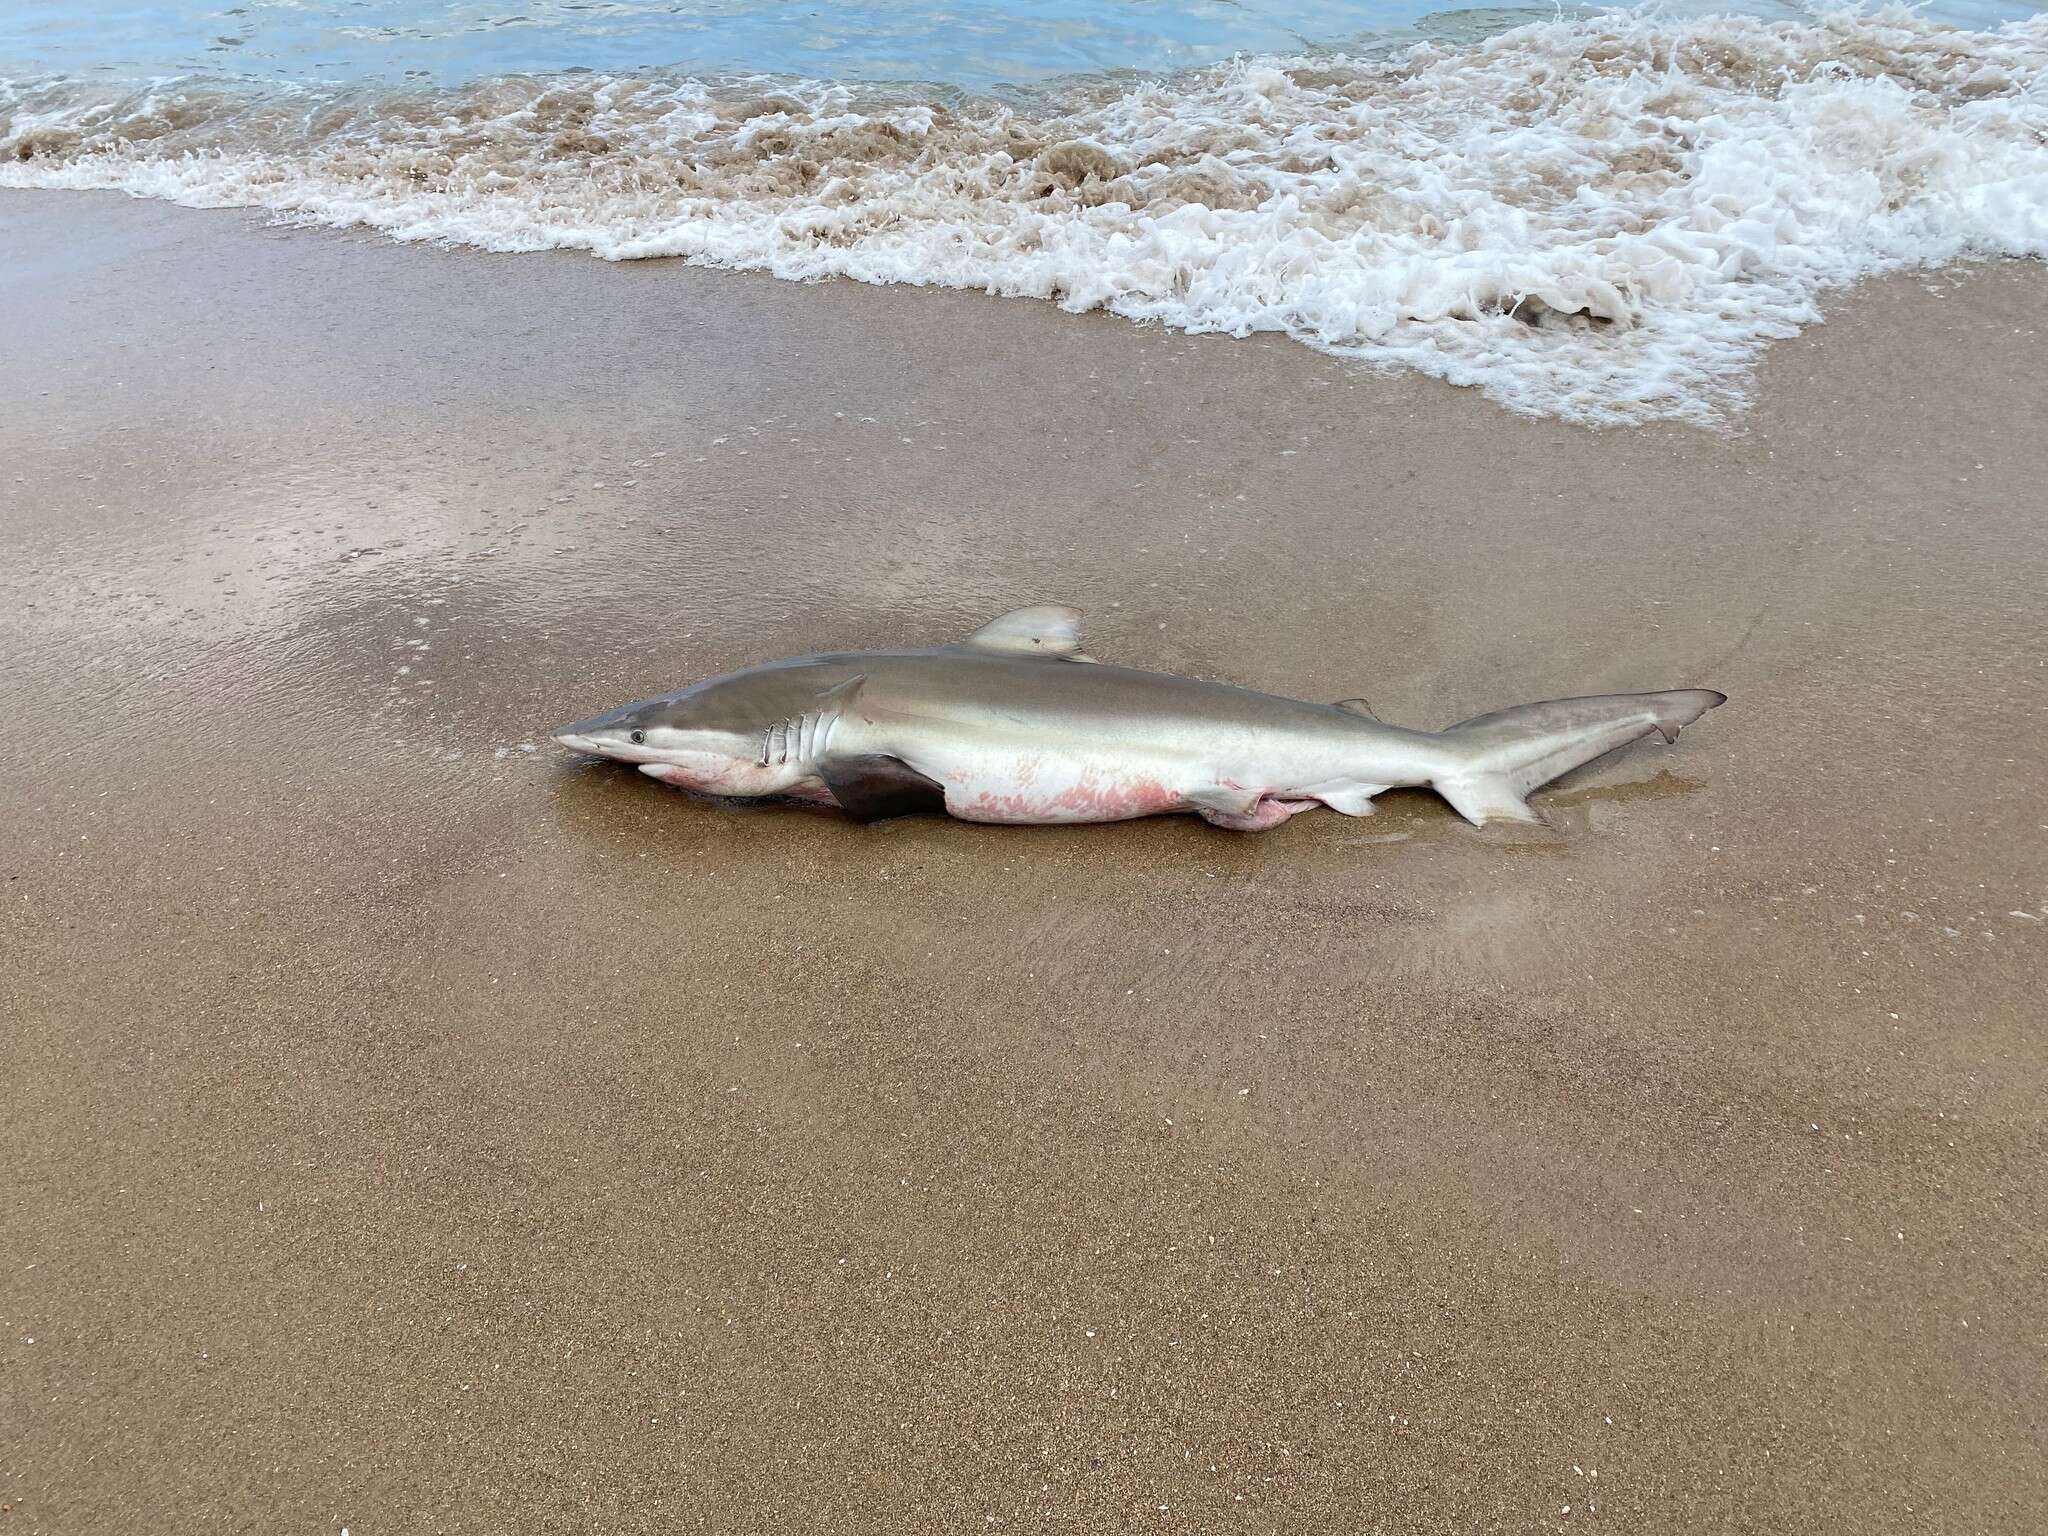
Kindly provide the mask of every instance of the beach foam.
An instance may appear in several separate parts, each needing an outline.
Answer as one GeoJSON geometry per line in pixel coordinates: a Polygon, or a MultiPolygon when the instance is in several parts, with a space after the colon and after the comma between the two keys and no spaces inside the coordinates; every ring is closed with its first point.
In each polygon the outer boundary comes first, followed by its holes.
{"type": "Polygon", "coordinates": [[[1471,45],[1426,44],[1386,58],[1253,58],[1138,87],[1075,89],[1034,108],[824,83],[574,75],[411,91],[252,88],[183,80],[117,93],[100,83],[47,80],[0,84],[0,186],[116,188],[194,206],[268,208],[284,218],[508,252],[579,247],[611,260],[666,256],[793,277],[942,285],[1046,299],[1202,332],[1278,331],[1333,353],[1474,385],[1510,408],[1602,425],[1665,417],[1717,421],[1739,406],[1758,349],[1819,318],[1818,296],[1870,273],[1978,257],[2048,254],[2048,17],[1968,32],[1899,9],[1782,21],[1619,12],[1528,25],[1471,45]]]}

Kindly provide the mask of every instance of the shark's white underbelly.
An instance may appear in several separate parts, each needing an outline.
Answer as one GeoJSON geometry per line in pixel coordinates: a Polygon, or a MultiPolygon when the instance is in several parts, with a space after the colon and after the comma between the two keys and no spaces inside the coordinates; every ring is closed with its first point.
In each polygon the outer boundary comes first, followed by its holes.
{"type": "Polygon", "coordinates": [[[1323,799],[1322,789],[1352,813],[1380,786],[1359,786],[1347,775],[1327,776],[1327,782],[1315,782],[1317,764],[1291,762],[1291,752],[1237,753],[1212,758],[1139,744],[1111,751],[1038,748],[1020,744],[926,739],[902,752],[912,767],[943,786],[948,814],[976,822],[1038,825],[1107,822],[1175,812],[1266,814],[1269,819],[1284,819],[1285,811],[1254,812],[1261,803],[1293,803],[1295,809],[1323,799]]]}
{"type": "Polygon", "coordinates": [[[960,819],[987,823],[1052,824],[1115,821],[1189,809],[1188,793],[1198,788],[1201,774],[1192,764],[1168,755],[1142,752],[1095,753],[1049,750],[1021,744],[928,740],[918,742],[904,757],[916,770],[943,786],[948,813],[960,819]]]}

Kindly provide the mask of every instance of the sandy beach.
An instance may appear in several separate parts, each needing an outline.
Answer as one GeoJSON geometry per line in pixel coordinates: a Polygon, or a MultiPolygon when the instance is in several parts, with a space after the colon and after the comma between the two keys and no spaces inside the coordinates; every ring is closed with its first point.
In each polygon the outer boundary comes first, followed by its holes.
{"type": "Polygon", "coordinates": [[[2042,998],[2048,978],[2047,272],[2024,262],[1868,282],[1763,361],[1754,406],[1729,432],[1535,421],[1430,379],[1378,376],[1278,338],[1191,337],[1021,301],[558,256],[438,251],[87,192],[0,192],[0,773],[5,1114],[0,1114],[0,1497],[5,1531],[1248,1531],[2031,1532],[2048,1520],[2048,1125],[2042,998]],[[1635,746],[1537,795],[1554,828],[1472,831],[1430,794],[1394,792],[1369,821],[1318,812],[1252,837],[1181,817],[1069,830],[712,806],[552,747],[549,726],[738,665],[813,649],[940,643],[1039,600],[1083,607],[1094,655],[1321,700],[1366,695],[1384,719],[1431,728],[1498,705],[1569,694],[1707,684],[1732,697],[1673,748],[1635,746]]]}

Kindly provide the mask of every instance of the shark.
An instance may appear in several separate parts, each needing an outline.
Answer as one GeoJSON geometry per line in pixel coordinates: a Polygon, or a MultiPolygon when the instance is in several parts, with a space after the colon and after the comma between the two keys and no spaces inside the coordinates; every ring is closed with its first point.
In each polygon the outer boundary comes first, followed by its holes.
{"type": "Polygon", "coordinates": [[[934,811],[970,822],[1035,825],[1089,823],[1185,812],[1232,831],[1264,831],[1318,806],[1352,817],[1370,815],[1375,797],[1392,788],[1428,787],[1471,824],[1542,821],[1527,797],[1538,787],[1614,749],[1653,734],[1668,742],[1727,696],[1708,687],[1566,698],[1502,708],[1432,732],[1383,723],[1362,698],[1318,704],[1211,681],[1106,664],[1084,654],[1080,611],[1047,603],[1005,613],[958,642],[919,649],[827,653],[766,662],[558,728],[552,738],[568,749],[632,765],[650,778],[710,797],[783,798],[835,806],[861,822],[934,811]]]}

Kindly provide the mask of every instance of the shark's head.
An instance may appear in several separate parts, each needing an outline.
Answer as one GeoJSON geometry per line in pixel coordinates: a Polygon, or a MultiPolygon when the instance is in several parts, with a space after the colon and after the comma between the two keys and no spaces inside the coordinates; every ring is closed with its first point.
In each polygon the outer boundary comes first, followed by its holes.
{"type": "Polygon", "coordinates": [[[556,729],[552,738],[571,749],[635,765],[651,778],[704,793],[731,796],[784,794],[812,771],[796,748],[803,733],[775,707],[779,701],[748,685],[745,674],[712,680],[675,694],[645,700],[556,729]]]}

